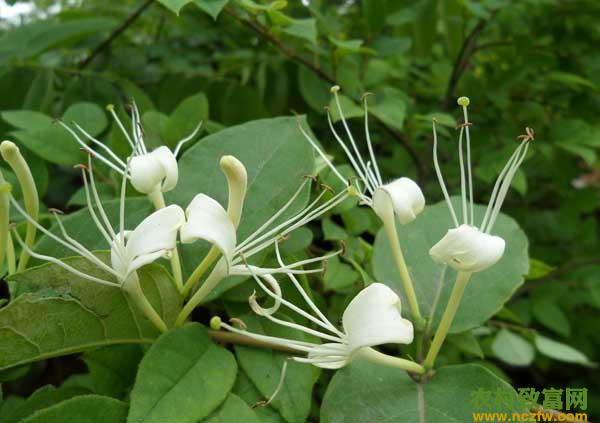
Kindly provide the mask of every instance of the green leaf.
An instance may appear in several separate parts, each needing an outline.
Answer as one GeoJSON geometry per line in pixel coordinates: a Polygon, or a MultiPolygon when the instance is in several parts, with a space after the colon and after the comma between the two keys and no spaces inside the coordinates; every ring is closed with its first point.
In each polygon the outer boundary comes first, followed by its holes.
{"type": "Polygon", "coordinates": [[[55,80],[54,70],[51,68],[42,68],[36,76],[28,90],[23,103],[23,109],[28,109],[44,111],[50,109],[55,93],[53,85],[55,80]]]}
{"type": "Polygon", "coordinates": [[[313,73],[301,66],[298,70],[298,86],[303,99],[312,109],[321,114],[324,113],[324,107],[327,106],[330,100],[330,85],[318,77],[313,73]]]}
{"type": "Polygon", "coordinates": [[[450,335],[447,339],[449,343],[450,343],[457,347],[461,351],[466,353],[480,358],[484,358],[484,354],[478,341],[476,337],[470,332],[465,332],[463,333],[450,335]]]}
{"type": "Polygon", "coordinates": [[[344,228],[335,223],[329,218],[325,218],[321,220],[322,226],[323,236],[325,240],[332,241],[340,241],[348,239],[348,235],[344,228]]]}
{"type": "Polygon", "coordinates": [[[206,121],[209,116],[209,110],[208,99],[204,93],[200,93],[195,95],[188,97],[181,102],[170,116],[165,128],[166,144],[173,148],[180,140],[189,136],[200,123],[206,121]]]}
{"type": "MultiPolygon", "coordinates": [[[[151,343],[158,333],[152,324],[135,309],[135,305],[127,298],[121,289],[97,284],[76,276],[54,264],[47,264],[11,276],[10,281],[14,287],[16,298],[0,310],[0,370],[47,358],[65,355],[114,344],[139,343],[151,343]]],[[[143,267],[139,272],[141,286],[149,300],[168,325],[172,325],[181,307],[181,299],[168,274],[161,266],[155,264],[143,267]]],[[[68,258],[67,263],[85,273],[106,279],[111,277],[83,258],[68,258]]],[[[101,258],[108,260],[108,254],[100,254],[101,258]]]]}
{"type": "Polygon", "coordinates": [[[201,9],[205,12],[209,14],[215,21],[222,10],[227,4],[230,0],[194,0],[194,3],[201,9]]]}
{"type": "Polygon", "coordinates": [[[510,412],[519,410],[516,393],[509,385],[481,366],[469,364],[442,367],[425,383],[420,384],[411,379],[406,372],[381,365],[363,361],[357,361],[336,372],[326,391],[320,415],[322,423],[407,422],[431,423],[472,421],[472,413],[489,411],[500,412],[510,412]],[[477,391],[500,395],[506,400],[507,404],[480,405],[475,402],[473,392],[477,391]]]}
{"type": "Polygon", "coordinates": [[[548,300],[535,300],[532,304],[532,312],[535,319],[544,326],[565,337],[571,336],[571,326],[568,318],[561,308],[556,304],[548,300]]]}
{"type": "Polygon", "coordinates": [[[544,277],[556,269],[556,267],[549,265],[538,259],[530,258],[530,269],[528,275],[527,273],[526,279],[531,280],[539,279],[544,277]]]}
{"type": "Polygon", "coordinates": [[[46,408],[21,421],[20,423],[64,423],[67,416],[69,421],[81,423],[123,423],[127,412],[127,405],[120,401],[111,398],[94,395],[77,396],[50,407],[46,408]]]}
{"type": "Polygon", "coordinates": [[[230,352],[212,343],[205,329],[196,322],[166,333],[155,342],[142,360],[131,396],[131,403],[127,423],[161,423],[175,421],[179,423],[196,423],[207,416],[225,400],[235,381],[237,369],[235,360],[230,352]]]}
{"type": "MultiPolygon", "coordinates": [[[[506,249],[502,258],[496,265],[482,272],[474,274],[468,284],[450,331],[456,334],[479,326],[496,313],[523,282],[523,275],[528,272],[528,244],[526,236],[514,220],[501,213],[492,233],[506,239],[506,249]]],[[[446,204],[442,202],[426,207],[413,223],[405,226],[398,225],[398,232],[408,266],[410,271],[422,314],[427,317],[433,315],[434,328],[438,324],[452,289],[456,273],[449,267],[445,272],[445,279],[440,283],[443,267],[433,262],[428,253],[431,247],[440,240],[453,225],[446,204]]],[[[376,280],[386,283],[402,296],[403,304],[408,304],[403,293],[402,285],[385,232],[381,229],[375,240],[372,263],[376,280]]],[[[486,208],[480,205],[475,205],[475,222],[480,222],[486,208]]],[[[460,211],[459,200],[455,199],[455,205],[460,211]]]]}
{"type": "Polygon", "coordinates": [[[528,366],[533,360],[535,356],[535,351],[532,345],[527,340],[516,334],[505,329],[501,329],[496,336],[491,347],[495,355],[501,360],[513,366],[528,366]]]}
{"type": "Polygon", "coordinates": [[[536,335],[534,341],[536,347],[540,353],[555,360],[589,366],[594,364],[589,360],[587,356],[569,345],[562,343],[540,335],[536,335]]]}
{"type": "Polygon", "coordinates": [[[399,130],[403,129],[406,112],[405,94],[399,90],[389,87],[384,87],[384,89],[375,96],[375,100],[370,104],[369,111],[375,116],[388,125],[399,130]]]}
{"type": "MultiPolygon", "coordinates": [[[[313,366],[292,362],[288,362],[285,382],[280,391],[271,404],[282,416],[288,423],[301,423],[306,421],[311,407],[312,390],[320,371],[313,366]]],[[[286,359],[285,355],[272,351],[240,346],[235,346],[235,350],[240,366],[260,392],[264,398],[269,398],[275,390],[280,380],[283,364],[286,359]]],[[[255,316],[244,316],[243,320],[247,325],[250,332],[307,341],[307,337],[303,334],[273,323],[255,316]]]]}
{"type": "Polygon", "coordinates": [[[194,0],[158,0],[158,2],[162,4],[167,8],[177,15],[179,15],[180,11],[184,6],[193,1],[194,0]]]}
{"type": "Polygon", "coordinates": [[[93,103],[85,102],[81,102],[72,105],[67,109],[62,118],[64,122],[70,125],[74,122],[76,123],[92,136],[96,136],[102,132],[106,127],[108,123],[104,110],[99,106],[93,103]]]}
{"type": "Polygon", "coordinates": [[[115,345],[88,352],[82,358],[88,369],[95,393],[120,399],[133,384],[135,378],[136,370],[143,354],[139,345],[115,345]]]}
{"type": "Polygon", "coordinates": [[[57,388],[51,385],[45,385],[37,390],[7,414],[2,416],[2,423],[15,423],[19,422],[38,411],[73,397],[89,393],[89,392],[83,389],[74,387],[65,387],[57,388]]]}
{"type": "Polygon", "coordinates": [[[344,263],[342,263],[338,257],[332,257],[327,262],[327,266],[323,280],[324,288],[327,290],[331,290],[335,291],[342,290],[351,286],[358,280],[359,274],[354,271],[352,267],[344,263]]]}
{"type": "Polygon", "coordinates": [[[32,131],[38,129],[44,129],[51,125],[53,121],[51,118],[42,113],[36,111],[22,110],[16,110],[12,111],[5,111],[1,113],[2,119],[16,128],[32,131]]]}
{"type": "MultiPolygon", "coordinates": [[[[338,94],[341,109],[345,119],[349,119],[364,116],[364,112],[363,108],[357,105],[348,97],[344,95],[338,94]]],[[[332,122],[336,122],[341,120],[338,107],[333,95],[329,103],[329,109],[331,116],[332,122]]]]}
{"type": "Polygon", "coordinates": [[[250,408],[244,401],[234,394],[229,394],[222,406],[208,418],[202,421],[204,423],[229,423],[233,422],[254,423],[260,423],[262,422],[257,415],[255,411],[250,408]]]}
{"type": "MultiPolygon", "coordinates": [[[[263,119],[228,128],[204,138],[185,152],[179,162],[179,180],[186,183],[180,182],[175,190],[167,195],[167,200],[185,207],[197,193],[202,192],[212,197],[225,206],[227,202],[227,183],[219,164],[220,157],[229,154],[236,156],[245,166],[248,174],[248,189],[238,235],[240,241],[256,230],[284,205],[303,182],[304,176],[312,173],[314,166],[314,153],[300,132],[295,118],[281,117],[272,119],[263,119]]],[[[184,262],[188,271],[195,267],[208,247],[201,242],[183,246],[184,262]]],[[[244,278],[230,279],[231,284],[222,283],[216,288],[215,295],[242,282],[244,278]]],[[[288,216],[296,212],[306,204],[307,196],[301,195],[298,201],[290,209],[288,216]]]]}
{"type": "Polygon", "coordinates": [[[256,414],[260,416],[260,421],[264,423],[283,423],[284,421],[282,417],[271,407],[253,407],[258,403],[265,400],[264,398],[245,373],[240,369],[238,369],[238,373],[236,381],[232,391],[234,393],[244,400],[248,405],[254,408],[256,414]]]}

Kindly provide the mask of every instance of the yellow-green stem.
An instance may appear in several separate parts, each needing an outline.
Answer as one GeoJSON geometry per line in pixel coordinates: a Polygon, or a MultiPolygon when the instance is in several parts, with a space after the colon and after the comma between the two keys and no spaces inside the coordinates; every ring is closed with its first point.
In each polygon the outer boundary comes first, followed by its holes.
{"type": "Polygon", "coordinates": [[[391,217],[391,218],[383,220],[385,230],[390,243],[396,264],[402,280],[405,293],[410,307],[416,329],[422,329],[424,325],[424,321],[421,315],[417,299],[409,271],[403,255],[395,224],[395,217],[391,217]]]}
{"type": "Polygon", "coordinates": [[[6,256],[8,243],[9,229],[9,218],[10,204],[9,200],[10,192],[10,185],[5,181],[1,172],[0,173],[0,268],[3,264],[6,256]]]}
{"type": "Polygon", "coordinates": [[[425,373],[425,368],[419,364],[415,362],[397,357],[384,354],[370,347],[365,347],[355,353],[355,358],[364,359],[379,364],[402,369],[412,373],[415,373],[420,375],[425,373]]]}
{"type": "MultiPolygon", "coordinates": [[[[9,141],[3,141],[0,145],[0,153],[2,157],[9,165],[15,174],[20,185],[26,210],[33,220],[37,221],[39,213],[39,201],[37,188],[29,167],[16,145],[9,141]]],[[[28,222],[26,231],[25,242],[27,246],[32,247],[35,241],[36,229],[34,223],[28,222]]],[[[21,271],[26,269],[29,258],[27,251],[23,249],[20,255],[17,270],[21,271]]]]}
{"type": "Polygon", "coordinates": [[[134,302],[139,310],[148,318],[161,333],[165,333],[168,329],[165,323],[146,297],[140,285],[138,277],[136,273],[132,273],[128,278],[123,285],[124,290],[134,302]]]}
{"type": "MultiPolygon", "coordinates": [[[[171,260],[170,258],[172,272],[174,280],[176,287],[181,294],[183,291],[183,279],[182,268],[180,258],[176,245],[172,251],[171,260]]],[[[148,193],[148,197],[154,206],[156,210],[163,208],[166,206],[163,194],[161,191],[156,191],[149,194],[148,193]]]]}
{"type": "Polygon", "coordinates": [[[204,282],[185,305],[177,318],[175,325],[180,326],[185,323],[185,322],[196,306],[198,306],[205,298],[216,286],[221,280],[227,276],[227,264],[223,258],[217,264],[204,282]]]}
{"type": "Polygon", "coordinates": [[[443,343],[448,333],[462,298],[465,289],[471,275],[471,272],[463,272],[459,271],[447,305],[435,334],[424,362],[425,368],[432,368],[443,343]]]}
{"type": "Polygon", "coordinates": [[[220,255],[220,251],[216,247],[212,246],[204,258],[199,264],[189,277],[183,286],[182,292],[184,299],[200,279],[203,275],[220,255]]]}
{"type": "Polygon", "coordinates": [[[7,247],[6,256],[8,268],[8,274],[11,275],[15,273],[16,273],[16,257],[13,243],[12,238],[12,234],[11,236],[10,231],[7,236],[7,247]]]}

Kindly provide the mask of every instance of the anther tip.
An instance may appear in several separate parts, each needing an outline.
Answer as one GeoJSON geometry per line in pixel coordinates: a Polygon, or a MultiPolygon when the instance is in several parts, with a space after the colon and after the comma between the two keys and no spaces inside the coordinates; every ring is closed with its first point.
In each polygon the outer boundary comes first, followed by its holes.
{"type": "Polygon", "coordinates": [[[330,90],[331,93],[336,93],[340,90],[340,86],[339,85],[335,85],[331,87],[330,90]]]}
{"type": "Polygon", "coordinates": [[[460,106],[465,107],[469,106],[470,102],[470,100],[469,98],[465,96],[462,96],[457,99],[457,104],[460,106]]]}
{"type": "Polygon", "coordinates": [[[363,101],[365,101],[368,97],[373,96],[374,96],[374,93],[370,92],[366,92],[362,94],[361,99],[363,101]]]}
{"type": "Polygon", "coordinates": [[[57,208],[48,208],[48,210],[50,213],[59,214],[61,215],[65,213],[61,210],[57,208]]]}
{"type": "Polygon", "coordinates": [[[213,316],[210,320],[210,328],[214,330],[220,330],[222,322],[221,318],[218,316],[213,316]]]}
{"type": "Polygon", "coordinates": [[[109,104],[106,106],[106,110],[110,112],[114,111],[114,106],[113,104],[109,104]]]}

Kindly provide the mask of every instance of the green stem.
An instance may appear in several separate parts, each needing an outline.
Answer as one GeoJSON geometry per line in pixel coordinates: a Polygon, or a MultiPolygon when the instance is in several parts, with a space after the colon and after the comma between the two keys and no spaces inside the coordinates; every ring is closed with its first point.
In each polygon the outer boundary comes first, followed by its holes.
{"type": "Polygon", "coordinates": [[[11,275],[15,273],[16,273],[16,257],[13,243],[11,234],[9,233],[8,232],[7,241],[7,247],[6,256],[8,268],[8,274],[11,275]]]}
{"type": "Polygon", "coordinates": [[[420,375],[425,373],[425,368],[419,364],[415,362],[397,357],[381,353],[370,347],[366,347],[355,353],[355,357],[383,365],[402,369],[412,373],[415,373],[420,375]]]}
{"type": "Polygon", "coordinates": [[[220,255],[220,251],[215,247],[213,246],[204,258],[199,264],[189,277],[183,286],[182,293],[185,298],[200,279],[202,276],[220,255]]]}
{"type": "Polygon", "coordinates": [[[3,264],[7,254],[9,231],[9,218],[10,204],[9,199],[11,186],[5,181],[1,172],[0,173],[0,268],[3,264]]]}
{"type": "Polygon", "coordinates": [[[466,287],[472,273],[459,271],[447,305],[428,352],[424,364],[425,368],[432,368],[436,358],[448,333],[466,287]]]}
{"type": "Polygon", "coordinates": [[[216,286],[221,280],[227,276],[227,262],[222,258],[217,264],[204,282],[185,305],[178,316],[175,325],[179,326],[183,325],[196,306],[198,306],[205,298],[216,286]]]}
{"type": "MultiPolygon", "coordinates": [[[[180,258],[177,247],[175,246],[172,251],[172,254],[170,259],[172,272],[176,288],[181,294],[183,291],[183,280],[182,267],[180,258]]],[[[166,206],[163,194],[161,191],[155,191],[148,194],[148,197],[154,206],[156,210],[163,208],[166,206]]]]}
{"type": "Polygon", "coordinates": [[[410,306],[416,329],[421,329],[424,325],[424,321],[421,315],[417,299],[409,271],[403,255],[395,224],[395,217],[393,215],[388,219],[383,220],[385,230],[390,243],[396,264],[402,280],[405,293],[410,306]]]}
{"type": "Polygon", "coordinates": [[[154,325],[161,333],[165,333],[168,329],[165,323],[146,297],[140,285],[138,276],[133,272],[123,284],[123,288],[124,290],[134,302],[138,308],[154,325]]]}
{"type": "MultiPolygon", "coordinates": [[[[9,164],[16,176],[20,185],[26,210],[33,220],[37,221],[39,213],[39,201],[37,188],[29,166],[21,154],[18,147],[13,143],[9,141],[3,141],[0,145],[0,153],[5,161],[9,164]]],[[[26,231],[25,242],[27,246],[32,247],[35,241],[36,229],[34,223],[28,222],[26,231]]],[[[22,271],[26,269],[29,258],[27,251],[24,248],[20,254],[17,271],[22,271]]]]}

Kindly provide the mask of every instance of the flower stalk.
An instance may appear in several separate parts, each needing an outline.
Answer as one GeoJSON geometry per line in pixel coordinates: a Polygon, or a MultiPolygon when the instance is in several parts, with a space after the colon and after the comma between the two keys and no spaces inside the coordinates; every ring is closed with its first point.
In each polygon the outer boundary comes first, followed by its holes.
{"type": "Polygon", "coordinates": [[[424,362],[424,367],[428,369],[432,368],[436,358],[447,335],[453,321],[468,282],[472,274],[471,272],[467,272],[459,271],[447,305],[435,334],[424,362]]]}
{"type": "Polygon", "coordinates": [[[148,318],[161,333],[165,333],[168,329],[166,324],[148,300],[140,285],[139,278],[136,272],[133,272],[125,281],[122,286],[123,289],[134,302],[139,310],[148,318]]]}
{"type": "Polygon", "coordinates": [[[425,374],[425,368],[416,362],[382,353],[370,347],[362,349],[355,353],[355,359],[361,359],[382,365],[402,369],[408,372],[420,375],[425,374]]]}
{"type": "MultiPolygon", "coordinates": [[[[39,201],[37,188],[29,166],[21,154],[19,149],[12,141],[3,141],[0,145],[0,153],[2,157],[9,165],[15,174],[21,187],[25,208],[30,217],[37,222],[39,215],[39,201]]],[[[27,226],[25,240],[25,244],[29,247],[34,245],[36,233],[36,226],[29,220],[27,226]]],[[[17,271],[25,270],[30,256],[26,249],[23,249],[19,258],[17,271]]]]}
{"type": "Polygon", "coordinates": [[[6,182],[1,172],[0,173],[0,267],[2,266],[6,257],[9,243],[8,239],[9,237],[9,226],[10,196],[11,187],[9,183],[6,182]]]}

